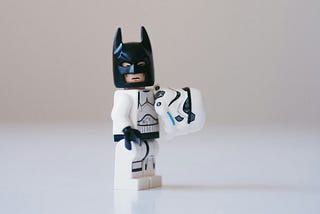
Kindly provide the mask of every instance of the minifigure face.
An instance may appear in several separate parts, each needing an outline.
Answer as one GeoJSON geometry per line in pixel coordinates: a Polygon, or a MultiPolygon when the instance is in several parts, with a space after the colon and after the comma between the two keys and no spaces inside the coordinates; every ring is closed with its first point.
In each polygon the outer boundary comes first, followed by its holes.
{"type": "Polygon", "coordinates": [[[113,66],[114,82],[116,87],[129,89],[130,88],[135,88],[139,87],[152,86],[154,83],[154,73],[152,53],[151,46],[148,36],[144,28],[142,26],[141,31],[141,42],[135,42],[123,43],[120,29],[117,31],[114,42],[113,55],[113,66]]]}
{"type": "Polygon", "coordinates": [[[143,82],[145,81],[145,77],[144,73],[139,73],[137,74],[126,74],[125,75],[124,74],[125,78],[126,83],[136,83],[143,82]]]}
{"type": "Polygon", "coordinates": [[[126,76],[132,76],[126,74],[144,74],[144,78],[148,74],[151,68],[152,68],[150,64],[150,56],[149,54],[142,44],[138,43],[125,43],[121,45],[121,51],[117,58],[114,62],[117,67],[118,72],[122,75],[124,75],[124,80],[125,78],[126,83],[143,82],[141,79],[142,75],[136,75],[138,76],[140,81],[127,81],[130,79],[126,79],[126,76]]]}

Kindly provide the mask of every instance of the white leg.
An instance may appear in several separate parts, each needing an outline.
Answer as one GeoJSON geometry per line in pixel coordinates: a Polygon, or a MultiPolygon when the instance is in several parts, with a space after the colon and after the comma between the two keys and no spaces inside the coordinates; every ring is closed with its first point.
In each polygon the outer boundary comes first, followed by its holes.
{"type": "Polygon", "coordinates": [[[156,157],[158,153],[159,149],[159,145],[157,141],[155,140],[151,141],[148,141],[149,151],[148,155],[145,159],[144,164],[144,176],[147,176],[149,179],[149,188],[151,188],[160,187],[162,184],[161,180],[161,176],[157,175],[155,175],[156,167],[156,157]]]}
{"type": "Polygon", "coordinates": [[[155,157],[158,153],[158,142],[154,140],[144,143],[140,146],[132,142],[132,150],[127,150],[124,145],[124,139],[116,144],[115,161],[114,189],[133,189],[138,190],[152,188],[161,186],[161,176],[155,175],[155,157]]]}
{"type": "Polygon", "coordinates": [[[139,162],[144,158],[146,149],[145,143],[140,146],[132,142],[132,150],[127,150],[124,145],[124,140],[121,141],[117,142],[116,146],[115,159],[115,164],[114,187],[116,189],[133,189],[137,190],[149,188],[149,182],[147,178],[143,177],[143,172],[140,170],[135,171],[132,169],[137,169],[139,166],[139,162]]]}
{"type": "Polygon", "coordinates": [[[156,140],[152,140],[147,142],[148,146],[148,154],[145,159],[144,162],[144,169],[143,167],[144,172],[144,176],[151,176],[155,175],[155,171],[156,163],[155,164],[156,157],[158,153],[159,149],[159,145],[157,141],[156,140]]]}
{"type": "Polygon", "coordinates": [[[155,158],[152,156],[148,156],[144,161],[143,163],[144,167],[143,172],[144,176],[151,176],[155,175],[155,158]]]}

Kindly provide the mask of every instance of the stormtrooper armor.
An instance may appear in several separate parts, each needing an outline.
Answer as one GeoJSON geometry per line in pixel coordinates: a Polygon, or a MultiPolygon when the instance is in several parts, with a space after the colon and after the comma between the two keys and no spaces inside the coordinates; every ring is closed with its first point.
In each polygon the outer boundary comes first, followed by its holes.
{"type": "Polygon", "coordinates": [[[114,101],[114,107],[112,113],[114,139],[116,143],[116,152],[114,185],[116,189],[146,189],[161,186],[161,177],[156,175],[155,174],[155,166],[156,168],[155,158],[158,152],[158,143],[155,139],[159,137],[159,123],[157,114],[154,108],[154,96],[152,90],[139,90],[133,89],[131,90],[119,90],[115,92],[114,101]],[[126,147],[123,131],[124,127],[130,127],[141,132],[139,143],[131,142],[131,146],[130,150],[126,147]]]}
{"type": "Polygon", "coordinates": [[[178,89],[168,88],[160,88],[158,86],[155,92],[156,101],[155,105],[155,109],[161,121],[162,126],[169,137],[187,134],[201,130],[204,125],[206,116],[205,111],[204,104],[201,92],[197,89],[187,87],[178,89]]]}

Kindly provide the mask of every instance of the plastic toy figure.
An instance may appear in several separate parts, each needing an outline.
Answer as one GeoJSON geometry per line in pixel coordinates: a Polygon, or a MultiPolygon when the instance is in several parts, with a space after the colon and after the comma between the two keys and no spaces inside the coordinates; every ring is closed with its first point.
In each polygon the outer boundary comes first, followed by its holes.
{"type": "Polygon", "coordinates": [[[155,158],[158,153],[158,143],[156,140],[159,136],[159,120],[165,131],[173,136],[174,135],[184,134],[201,129],[205,121],[205,116],[201,94],[198,90],[191,88],[173,89],[169,88],[161,89],[157,86],[153,88],[154,82],[154,69],[151,44],[147,33],[144,27],[141,27],[141,42],[122,43],[121,29],[117,29],[113,47],[113,73],[115,87],[124,89],[115,91],[114,98],[114,106],[112,112],[113,128],[114,140],[116,144],[114,185],[115,189],[147,189],[161,186],[161,176],[155,174],[155,158]]]}

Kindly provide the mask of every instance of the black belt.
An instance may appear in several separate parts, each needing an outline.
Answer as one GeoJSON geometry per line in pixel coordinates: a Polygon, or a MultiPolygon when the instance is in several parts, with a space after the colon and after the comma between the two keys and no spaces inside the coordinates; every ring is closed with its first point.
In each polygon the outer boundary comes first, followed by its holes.
{"type": "MultiPolygon", "coordinates": [[[[159,138],[159,132],[153,132],[149,133],[143,133],[141,134],[141,138],[142,140],[153,139],[159,138]]],[[[114,137],[114,141],[117,142],[118,142],[124,139],[124,135],[122,134],[115,134],[114,137]]]]}

